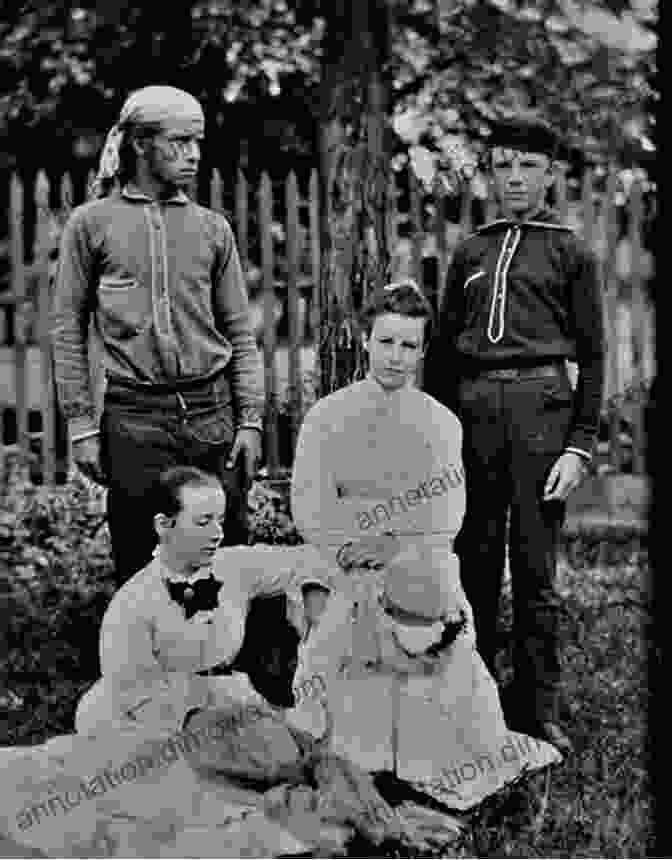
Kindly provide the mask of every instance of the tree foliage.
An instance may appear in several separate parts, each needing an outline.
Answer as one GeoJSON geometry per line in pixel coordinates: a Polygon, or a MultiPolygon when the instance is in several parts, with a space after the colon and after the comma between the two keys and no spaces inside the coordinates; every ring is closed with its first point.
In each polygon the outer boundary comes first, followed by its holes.
{"type": "MultiPolygon", "coordinates": [[[[651,27],[656,22],[656,3],[643,0],[581,3],[576,0],[439,0],[440,12],[424,31],[410,22],[396,33],[395,113],[393,127],[410,148],[411,161],[424,180],[432,181],[437,171],[450,182],[463,167],[473,167],[473,158],[464,148],[465,139],[478,142],[487,136],[491,121],[523,109],[535,110],[548,119],[564,139],[568,150],[576,149],[597,160],[617,158],[633,147],[643,156],[651,149],[653,89],[656,37],[651,27]]],[[[415,7],[423,8],[422,0],[415,7]]]]}
{"type": "MultiPolygon", "coordinates": [[[[460,161],[460,137],[484,137],[493,118],[527,105],[549,116],[570,143],[599,157],[622,150],[629,139],[650,147],[657,14],[657,0],[384,0],[391,28],[390,52],[383,70],[391,87],[389,110],[394,112],[394,126],[405,146],[428,145],[414,159],[424,176],[433,163],[446,169],[460,161]]],[[[0,118],[8,148],[18,151],[31,130],[47,130],[93,151],[102,141],[92,133],[109,127],[127,91],[146,83],[169,80],[185,86],[205,101],[210,121],[224,126],[228,105],[299,92],[313,118],[321,117],[317,86],[324,70],[324,48],[338,41],[347,25],[336,3],[319,0],[189,0],[168,4],[104,0],[4,3],[0,31],[0,118]]]]}
{"type": "Polygon", "coordinates": [[[183,0],[173,3],[136,3],[93,0],[41,2],[37,0],[8,7],[0,25],[0,114],[0,132],[4,132],[7,148],[17,152],[31,135],[48,130],[93,151],[100,146],[105,129],[111,125],[125,96],[133,89],[151,83],[168,82],[188,89],[203,100],[211,129],[224,126],[228,105],[265,95],[276,95],[297,81],[309,92],[319,71],[321,20],[318,16],[299,26],[294,11],[282,0],[183,0]]]}

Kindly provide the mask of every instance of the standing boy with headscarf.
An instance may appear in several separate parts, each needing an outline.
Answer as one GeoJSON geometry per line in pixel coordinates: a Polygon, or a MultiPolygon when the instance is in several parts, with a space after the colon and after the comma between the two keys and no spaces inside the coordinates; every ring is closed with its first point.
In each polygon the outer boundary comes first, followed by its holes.
{"type": "Polygon", "coordinates": [[[185,192],[196,178],[205,119],[199,102],[186,92],[167,86],[148,86],[130,95],[105,143],[94,189],[96,199],[75,209],[64,230],[52,314],[52,336],[58,397],[69,428],[73,459],[87,475],[108,486],[108,518],[117,578],[120,584],[150,561],[153,549],[151,518],[145,496],[161,471],[171,465],[193,465],[218,475],[228,493],[226,543],[247,543],[246,512],[243,484],[252,476],[260,458],[263,399],[263,371],[250,320],[247,291],[232,231],[224,217],[193,202],[185,192]],[[97,414],[94,378],[99,375],[99,362],[106,380],[102,417],[97,414]],[[246,478],[241,482],[239,465],[245,465],[246,478]],[[94,341],[89,351],[89,324],[94,341]]]}

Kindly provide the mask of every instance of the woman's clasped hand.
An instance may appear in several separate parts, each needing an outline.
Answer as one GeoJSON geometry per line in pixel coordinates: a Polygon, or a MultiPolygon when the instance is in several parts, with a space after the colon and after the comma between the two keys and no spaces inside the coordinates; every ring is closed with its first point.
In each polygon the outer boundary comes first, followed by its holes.
{"type": "Polygon", "coordinates": [[[337,555],[337,560],[340,567],[346,571],[358,568],[382,569],[401,551],[401,544],[398,537],[392,534],[383,535],[360,538],[348,542],[341,547],[337,555]]]}

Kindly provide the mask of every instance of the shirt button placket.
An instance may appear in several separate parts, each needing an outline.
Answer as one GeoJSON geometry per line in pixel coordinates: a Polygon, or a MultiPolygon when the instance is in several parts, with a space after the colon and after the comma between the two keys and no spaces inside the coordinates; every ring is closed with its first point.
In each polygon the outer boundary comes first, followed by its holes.
{"type": "Polygon", "coordinates": [[[178,367],[174,336],[172,325],[170,302],[168,288],[168,277],[166,253],[165,228],[162,214],[158,202],[148,206],[148,221],[150,228],[150,251],[152,259],[152,300],[157,337],[161,359],[165,371],[171,376],[176,376],[178,367]]]}
{"type": "Polygon", "coordinates": [[[157,273],[157,292],[162,304],[166,301],[166,272],[164,271],[163,246],[162,225],[161,214],[157,205],[153,207],[152,216],[152,222],[155,234],[154,250],[155,256],[155,270],[157,273]]]}
{"type": "Polygon", "coordinates": [[[495,343],[499,341],[503,335],[506,292],[506,282],[508,270],[519,239],[520,229],[517,227],[507,232],[500,254],[500,260],[496,270],[497,274],[497,280],[495,286],[491,314],[488,329],[488,337],[491,342],[495,343]]]}

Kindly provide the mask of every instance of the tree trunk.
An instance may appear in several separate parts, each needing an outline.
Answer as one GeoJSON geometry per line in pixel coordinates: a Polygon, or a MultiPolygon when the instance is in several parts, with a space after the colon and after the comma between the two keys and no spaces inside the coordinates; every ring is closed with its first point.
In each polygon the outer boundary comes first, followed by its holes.
{"type": "Polygon", "coordinates": [[[323,67],[323,90],[320,150],[322,197],[320,304],[320,396],[327,394],[362,376],[365,371],[365,355],[362,345],[358,314],[370,290],[384,283],[389,263],[386,232],[386,217],[389,159],[387,152],[387,125],[388,87],[385,70],[389,54],[389,0],[332,0],[328,17],[323,67]]]}

